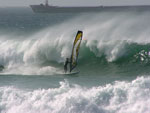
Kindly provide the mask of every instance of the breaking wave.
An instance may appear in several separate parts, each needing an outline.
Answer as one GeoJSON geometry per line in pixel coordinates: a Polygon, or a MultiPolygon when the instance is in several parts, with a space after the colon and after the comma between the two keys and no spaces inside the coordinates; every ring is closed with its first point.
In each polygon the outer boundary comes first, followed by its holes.
{"type": "Polygon", "coordinates": [[[73,39],[74,39],[77,30],[82,30],[84,34],[79,57],[80,63],[79,61],[79,66],[84,67],[84,65],[93,65],[97,66],[105,64],[114,64],[118,65],[123,64],[128,64],[149,65],[150,55],[150,42],[149,38],[150,34],[149,19],[150,21],[149,11],[135,12],[137,11],[125,11],[115,12],[103,12],[99,13],[82,15],[83,14],[77,15],[75,19],[75,17],[60,24],[51,26],[40,31],[36,33],[28,35],[23,35],[11,34],[2,34],[1,32],[0,39],[0,64],[5,66],[4,73],[35,74],[53,74],[57,72],[61,72],[63,63],[66,57],[70,57],[73,39]]]}
{"type": "Polygon", "coordinates": [[[39,89],[31,91],[27,91],[18,89],[13,87],[0,87],[0,112],[3,113],[28,113],[63,113],[116,113],[147,113],[150,111],[150,107],[148,106],[150,103],[150,98],[149,100],[150,92],[150,77],[139,77],[137,78],[131,82],[122,82],[116,81],[115,83],[111,84],[107,84],[106,86],[102,86],[89,88],[84,88],[80,86],[75,84],[70,84],[66,79],[64,82],[60,82],[60,87],[51,89],[39,89]]]}
{"type": "MultiPolygon", "coordinates": [[[[1,41],[0,44],[0,64],[5,66],[5,68],[4,73],[17,74],[40,74],[40,75],[44,74],[48,74],[52,75],[57,73],[56,72],[62,73],[63,69],[63,63],[66,57],[70,57],[73,39],[70,39],[70,37],[74,37],[74,33],[72,36],[67,36],[67,34],[63,34],[64,36],[55,37],[54,39],[50,39],[48,38],[52,35],[48,34],[50,36],[39,38],[41,39],[30,39],[18,41],[19,40],[9,40],[1,41]]],[[[91,65],[98,69],[98,67],[103,65],[104,64],[108,64],[106,65],[112,64],[119,65],[123,64],[130,65],[142,65],[144,66],[149,65],[150,57],[150,44],[148,43],[138,43],[130,41],[123,40],[109,41],[87,40],[83,40],[82,45],[80,50],[79,61],[79,67],[83,67],[87,66],[86,69],[91,67],[91,65]]]]}

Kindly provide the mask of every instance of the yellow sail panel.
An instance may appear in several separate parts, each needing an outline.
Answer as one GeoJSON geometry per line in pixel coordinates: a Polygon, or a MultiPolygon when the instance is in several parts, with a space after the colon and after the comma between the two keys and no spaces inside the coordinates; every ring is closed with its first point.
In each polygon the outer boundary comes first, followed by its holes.
{"type": "Polygon", "coordinates": [[[79,40],[82,38],[82,33],[79,33],[79,35],[78,33],[74,42],[74,46],[78,41],[79,40]]]}
{"type": "Polygon", "coordinates": [[[81,40],[76,49],[76,56],[78,56],[80,46],[81,40]]]}
{"type": "Polygon", "coordinates": [[[82,35],[83,35],[82,31],[78,31],[74,41],[72,52],[71,57],[70,70],[70,72],[76,67],[79,53],[80,43],[81,45],[82,35]]]}

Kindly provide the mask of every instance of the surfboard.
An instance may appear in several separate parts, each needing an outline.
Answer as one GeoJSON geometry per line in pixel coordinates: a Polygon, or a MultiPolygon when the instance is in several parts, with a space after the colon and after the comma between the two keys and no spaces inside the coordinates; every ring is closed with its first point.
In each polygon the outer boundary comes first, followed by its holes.
{"type": "Polygon", "coordinates": [[[79,71],[75,72],[67,73],[64,73],[64,75],[74,75],[79,73],[79,71]]]}
{"type": "Polygon", "coordinates": [[[73,72],[63,73],[59,73],[59,75],[74,75],[79,74],[80,71],[75,71],[77,72],[73,72]]]}

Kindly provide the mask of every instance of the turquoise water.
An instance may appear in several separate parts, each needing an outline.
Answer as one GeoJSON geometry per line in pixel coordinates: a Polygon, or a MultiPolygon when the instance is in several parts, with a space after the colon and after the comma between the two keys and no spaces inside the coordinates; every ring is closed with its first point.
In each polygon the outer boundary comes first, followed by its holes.
{"type": "Polygon", "coordinates": [[[99,13],[63,14],[34,14],[31,9],[27,7],[28,8],[0,8],[0,64],[5,66],[5,68],[0,74],[0,112],[3,113],[82,113],[148,113],[150,110],[149,106],[150,102],[149,95],[150,97],[150,42],[150,29],[149,25],[150,15],[149,17],[150,12],[148,9],[140,11],[125,10],[121,10],[117,12],[113,11],[103,11],[99,13]],[[63,72],[63,64],[66,57],[70,57],[70,53],[72,48],[72,44],[75,36],[78,30],[83,30],[83,40],[81,46],[78,65],[77,67],[80,72],[79,74],[70,76],[68,75],[61,75],[63,72]]]}

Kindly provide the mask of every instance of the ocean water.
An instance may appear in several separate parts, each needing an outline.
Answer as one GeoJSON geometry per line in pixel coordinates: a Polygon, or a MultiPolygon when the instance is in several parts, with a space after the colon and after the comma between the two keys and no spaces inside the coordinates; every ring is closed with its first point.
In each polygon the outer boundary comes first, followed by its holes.
{"type": "Polygon", "coordinates": [[[0,65],[2,65],[6,68],[0,73],[0,113],[149,113],[150,111],[150,52],[150,9],[140,10],[134,10],[130,9],[115,11],[106,11],[104,10],[98,13],[65,14],[36,14],[28,7],[22,7],[18,8],[0,8],[0,65]],[[76,75],[61,75],[63,72],[63,68],[64,60],[69,57],[72,49],[72,44],[75,36],[78,30],[83,30],[83,39],[80,50],[78,66],[77,67],[80,73],[76,75]]]}

